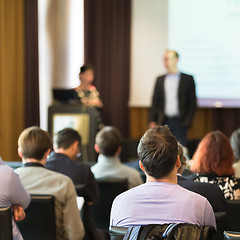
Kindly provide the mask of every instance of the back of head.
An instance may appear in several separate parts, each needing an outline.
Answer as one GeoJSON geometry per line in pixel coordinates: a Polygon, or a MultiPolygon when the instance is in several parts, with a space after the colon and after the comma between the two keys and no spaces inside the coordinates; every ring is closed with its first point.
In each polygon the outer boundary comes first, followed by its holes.
{"type": "Polygon", "coordinates": [[[234,155],[235,161],[239,161],[240,159],[240,128],[236,130],[232,133],[232,134],[230,138],[230,142],[234,155]]]}
{"type": "Polygon", "coordinates": [[[176,163],[178,152],[178,143],[176,139],[172,134],[166,124],[163,126],[157,126],[146,131],[146,132],[141,139],[138,146],[137,150],[139,158],[140,159],[147,174],[157,179],[163,178],[169,174],[173,169],[176,163]]]}
{"type": "Polygon", "coordinates": [[[54,137],[54,143],[55,147],[59,149],[59,148],[63,148],[65,150],[69,148],[73,143],[77,141],[79,142],[79,146],[81,146],[81,137],[77,131],[71,128],[66,128],[58,132],[57,133],[54,137]]]}
{"type": "Polygon", "coordinates": [[[114,156],[118,149],[121,145],[122,139],[120,132],[117,129],[117,128],[111,126],[107,126],[105,127],[104,127],[98,132],[96,136],[95,143],[97,144],[101,154],[105,155],[106,156],[114,156]]]}
{"type": "Polygon", "coordinates": [[[207,134],[202,140],[193,156],[193,162],[191,168],[192,171],[200,173],[215,173],[219,176],[234,175],[234,170],[232,166],[234,160],[233,153],[229,140],[226,135],[219,131],[214,131],[207,134]]]}
{"type": "Polygon", "coordinates": [[[23,158],[28,159],[32,158],[37,160],[41,160],[44,156],[44,155],[48,150],[52,148],[51,138],[47,132],[36,126],[35,126],[25,129],[20,135],[18,141],[18,145],[23,156],[23,158]]]}

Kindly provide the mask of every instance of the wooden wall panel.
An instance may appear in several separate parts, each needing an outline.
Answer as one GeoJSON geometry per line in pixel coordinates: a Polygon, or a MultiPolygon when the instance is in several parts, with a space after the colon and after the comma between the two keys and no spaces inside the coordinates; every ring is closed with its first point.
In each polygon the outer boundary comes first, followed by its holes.
{"type": "MultiPolygon", "coordinates": [[[[207,133],[213,129],[212,122],[212,109],[197,109],[193,122],[191,126],[188,131],[188,138],[189,140],[196,139],[200,139],[207,133]]],[[[134,107],[130,108],[130,138],[140,138],[148,128],[148,118],[149,108],[137,107],[134,107]]]]}
{"type": "Polygon", "coordinates": [[[0,154],[4,160],[11,161],[19,160],[17,153],[17,139],[24,126],[24,52],[24,38],[23,9],[23,0],[0,0],[0,50],[1,48],[0,57],[0,154]]]}

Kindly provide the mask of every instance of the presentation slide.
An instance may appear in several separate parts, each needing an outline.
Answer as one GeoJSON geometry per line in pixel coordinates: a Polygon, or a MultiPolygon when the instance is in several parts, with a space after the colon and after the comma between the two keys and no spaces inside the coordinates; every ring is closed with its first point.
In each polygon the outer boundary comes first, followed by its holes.
{"type": "Polygon", "coordinates": [[[196,89],[199,107],[240,107],[240,16],[240,0],[179,0],[168,0],[168,47],[175,49],[180,53],[179,68],[182,71],[193,75],[196,83],[196,89]]]}

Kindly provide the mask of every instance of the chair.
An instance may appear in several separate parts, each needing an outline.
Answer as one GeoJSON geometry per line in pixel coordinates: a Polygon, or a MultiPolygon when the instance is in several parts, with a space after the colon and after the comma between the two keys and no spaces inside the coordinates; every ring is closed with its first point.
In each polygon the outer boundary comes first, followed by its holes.
{"type": "Polygon", "coordinates": [[[231,228],[227,229],[233,231],[240,232],[240,200],[227,200],[227,201],[229,208],[229,215],[231,226],[231,228]]]}
{"type": "Polygon", "coordinates": [[[229,216],[228,215],[226,212],[217,212],[213,213],[215,214],[216,223],[217,227],[217,231],[218,239],[223,239],[223,235],[224,231],[225,231],[230,228],[229,216]]]}
{"type": "Polygon", "coordinates": [[[226,231],[224,231],[224,240],[240,240],[240,232],[226,231]]]}
{"type": "Polygon", "coordinates": [[[0,210],[0,240],[11,240],[13,239],[12,228],[12,220],[11,207],[1,207],[0,210]]]}
{"type": "Polygon", "coordinates": [[[127,227],[122,227],[110,226],[109,228],[110,240],[121,240],[125,237],[124,236],[128,229],[127,227]]]}
{"type": "Polygon", "coordinates": [[[17,223],[18,226],[23,236],[24,240],[43,240],[41,239],[48,240],[52,240],[56,239],[56,230],[54,202],[54,196],[50,195],[31,195],[31,202],[29,206],[26,210],[26,218],[22,221],[17,223]]]}
{"type": "Polygon", "coordinates": [[[91,207],[91,211],[94,218],[96,222],[96,224],[98,228],[107,232],[109,228],[110,214],[112,203],[115,197],[121,193],[127,190],[128,190],[128,180],[126,179],[98,179],[96,180],[98,185],[100,194],[99,199],[97,203],[91,207]]]}

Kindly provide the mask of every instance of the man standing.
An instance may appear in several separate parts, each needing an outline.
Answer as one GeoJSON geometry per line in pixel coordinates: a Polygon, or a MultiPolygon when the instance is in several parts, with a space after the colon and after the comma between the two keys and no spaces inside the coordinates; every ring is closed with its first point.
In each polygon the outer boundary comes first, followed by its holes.
{"type": "Polygon", "coordinates": [[[140,162],[140,166],[146,175],[146,183],[131,189],[123,193],[116,197],[112,205],[110,221],[111,226],[127,227],[152,224],[177,223],[185,223],[201,225],[210,225],[216,227],[215,217],[211,206],[207,199],[195,193],[185,189],[177,184],[177,171],[181,164],[178,155],[178,143],[176,139],[166,126],[157,126],[148,130],[141,139],[137,149],[140,162]]]}
{"type": "Polygon", "coordinates": [[[45,168],[46,161],[52,146],[49,134],[38,127],[31,127],[24,130],[21,134],[18,140],[18,152],[20,157],[22,158],[23,166],[15,170],[15,171],[19,176],[25,188],[31,194],[52,194],[55,198],[55,207],[56,229],[57,239],[61,240],[66,239],[79,240],[83,239],[84,233],[83,223],[82,223],[78,209],[76,199],[76,192],[72,181],[69,177],[62,174],[51,171],[45,168]]]}
{"type": "Polygon", "coordinates": [[[150,122],[149,126],[152,127],[156,126],[158,124],[162,125],[167,124],[173,134],[178,140],[182,145],[186,146],[187,130],[191,123],[195,112],[196,106],[196,102],[195,85],[194,81],[193,76],[182,73],[178,71],[177,65],[179,57],[178,53],[172,50],[166,50],[164,57],[164,64],[167,71],[167,74],[157,78],[152,99],[152,105],[150,110],[150,114],[149,118],[150,122]]]}

